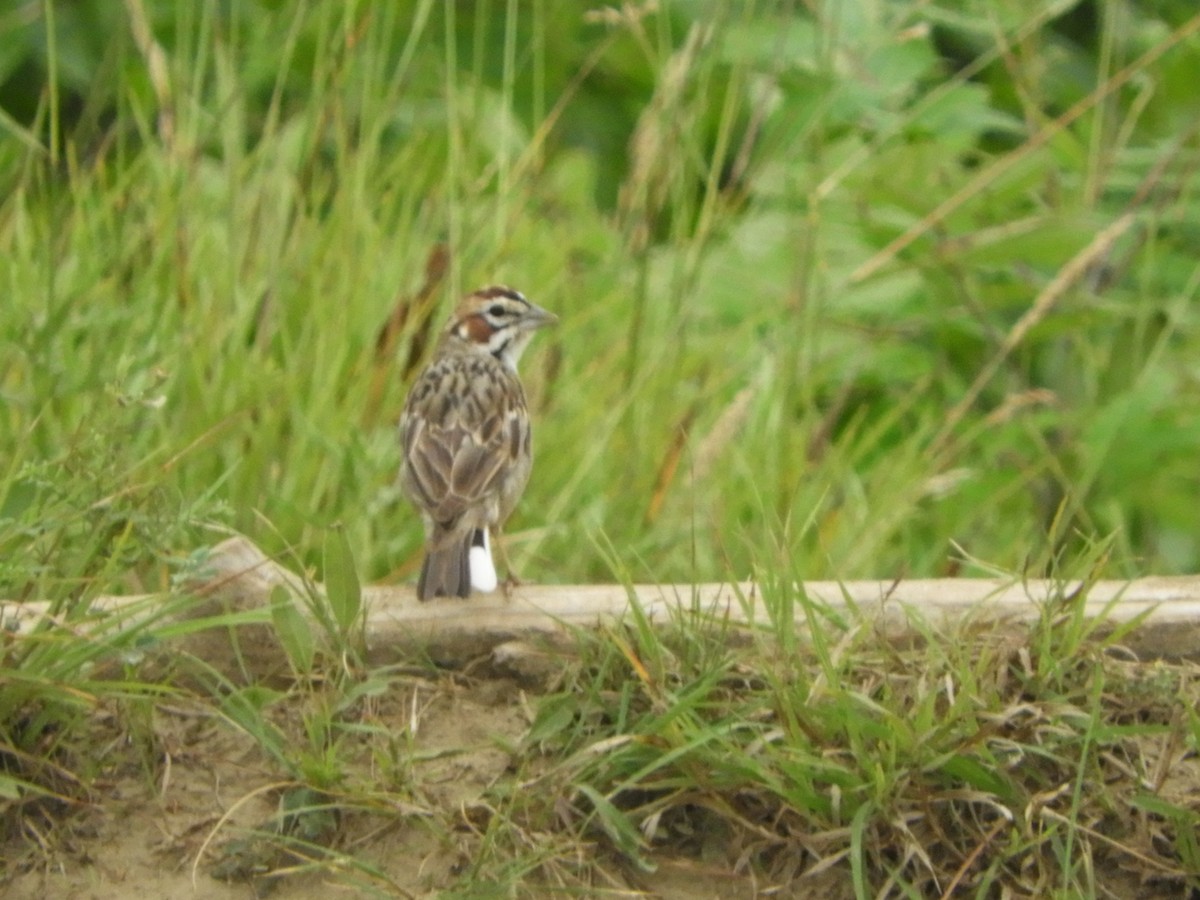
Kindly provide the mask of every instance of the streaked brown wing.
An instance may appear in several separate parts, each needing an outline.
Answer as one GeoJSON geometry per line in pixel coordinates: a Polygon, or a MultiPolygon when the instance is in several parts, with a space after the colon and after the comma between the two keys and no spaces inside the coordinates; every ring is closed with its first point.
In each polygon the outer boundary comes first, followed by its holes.
{"type": "Polygon", "coordinates": [[[506,474],[511,471],[520,448],[513,435],[522,430],[525,399],[518,382],[492,358],[469,359],[458,357],[437,362],[414,386],[401,421],[402,438],[405,460],[405,485],[419,505],[436,521],[448,527],[469,508],[485,506],[497,497],[506,474]]]}

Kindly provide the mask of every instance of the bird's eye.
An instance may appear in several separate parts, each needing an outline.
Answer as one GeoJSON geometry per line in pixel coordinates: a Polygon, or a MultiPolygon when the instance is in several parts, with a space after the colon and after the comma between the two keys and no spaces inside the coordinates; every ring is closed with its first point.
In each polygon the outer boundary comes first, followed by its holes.
{"type": "Polygon", "coordinates": [[[505,307],[501,304],[493,304],[487,310],[488,314],[495,317],[503,317],[507,311],[505,307]]]}

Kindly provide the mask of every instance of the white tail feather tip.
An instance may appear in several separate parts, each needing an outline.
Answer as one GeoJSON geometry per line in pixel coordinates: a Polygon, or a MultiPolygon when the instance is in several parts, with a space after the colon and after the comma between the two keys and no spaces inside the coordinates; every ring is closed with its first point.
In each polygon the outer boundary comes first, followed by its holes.
{"type": "Polygon", "coordinates": [[[490,552],[490,539],[485,531],[484,546],[471,546],[468,557],[471,585],[474,590],[486,593],[495,591],[498,585],[498,577],[490,552]]]}

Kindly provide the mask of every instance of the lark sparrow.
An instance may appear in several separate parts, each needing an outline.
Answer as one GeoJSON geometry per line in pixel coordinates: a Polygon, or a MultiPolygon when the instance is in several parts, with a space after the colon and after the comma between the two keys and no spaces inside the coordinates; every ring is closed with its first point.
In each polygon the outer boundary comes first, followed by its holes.
{"type": "Polygon", "coordinates": [[[558,321],[554,315],[528,301],[521,293],[503,286],[491,286],[472,293],[461,302],[444,331],[432,359],[411,387],[400,421],[400,440],[403,452],[402,487],[423,515],[426,534],[425,555],[418,583],[418,595],[422,601],[438,596],[468,597],[471,590],[494,591],[499,581],[491,555],[490,530],[501,527],[523,491],[532,468],[531,430],[524,391],[517,374],[518,359],[538,329],[558,321]]]}

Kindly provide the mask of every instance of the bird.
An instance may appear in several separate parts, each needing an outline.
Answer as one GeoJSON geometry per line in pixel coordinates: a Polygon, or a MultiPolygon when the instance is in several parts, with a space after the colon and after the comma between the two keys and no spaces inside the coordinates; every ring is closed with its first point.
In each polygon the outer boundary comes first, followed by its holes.
{"type": "Polygon", "coordinates": [[[445,328],[429,362],[412,384],[400,417],[399,436],[402,451],[401,488],[422,515],[425,531],[424,557],[416,589],[422,602],[440,596],[466,598],[474,591],[494,592],[499,581],[491,552],[491,532],[500,530],[525,489],[533,464],[531,428],[525,393],[517,372],[517,363],[538,329],[557,323],[557,317],[508,286],[494,285],[473,292],[461,300],[445,328]]]}

